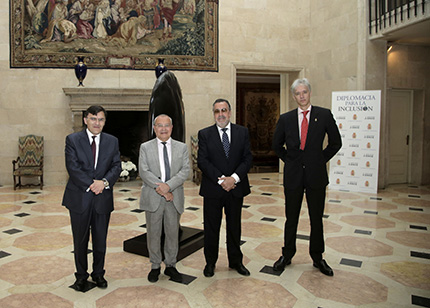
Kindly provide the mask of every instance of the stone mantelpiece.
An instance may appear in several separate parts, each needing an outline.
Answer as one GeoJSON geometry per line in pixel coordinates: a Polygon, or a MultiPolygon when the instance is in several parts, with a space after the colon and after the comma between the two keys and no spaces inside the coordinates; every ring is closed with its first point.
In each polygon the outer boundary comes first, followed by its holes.
{"type": "Polygon", "coordinates": [[[149,104],[152,91],[151,89],[121,88],[62,88],[65,94],[71,98],[69,104],[72,111],[73,123],[74,132],[82,129],[82,112],[92,105],[101,105],[108,111],[149,111],[149,104]]]}

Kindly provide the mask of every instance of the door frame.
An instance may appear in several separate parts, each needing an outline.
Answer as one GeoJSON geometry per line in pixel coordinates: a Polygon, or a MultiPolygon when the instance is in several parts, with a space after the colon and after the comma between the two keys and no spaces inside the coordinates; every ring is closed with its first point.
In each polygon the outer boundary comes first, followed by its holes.
{"type": "MultiPolygon", "coordinates": [[[[425,89],[399,88],[388,88],[386,101],[387,109],[391,108],[390,107],[391,91],[411,91],[412,109],[411,116],[415,116],[414,121],[410,121],[411,125],[410,132],[413,137],[410,141],[409,157],[410,167],[408,172],[410,175],[409,180],[409,184],[420,185],[423,183],[424,162],[424,143],[425,117],[424,119],[425,111],[425,89]]],[[[389,151],[384,160],[387,167],[384,173],[384,187],[387,185],[389,168],[388,164],[389,158],[389,151]]],[[[389,126],[388,121],[385,127],[387,130],[389,126]]],[[[386,117],[385,117],[386,120],[390,120],[386,117]]],[[[380,131],[382,135],[384,132],[380,131]]]]}
{"type": "MultiPolygon", "coordinates": [[[[388,89],[388,97],[390,101],[390,113],[391,111],[391,103],[394,93],[400,93],[407,94],[408,98],[408,106],[409,111],[408,128],[409,141],[407,152],[407,160],[406,164],[407,169],[406,174],[406,183],[411,183],[412,173],[411,169],[412,167],[412,146],[414,138],[413,133],[413,114],[414,110],[413,101],[413,97],[414,95],[413,90],[407,89],[388,89]]],[[[390,163],[391,158],[391,154],[389,151],[388,160],[388,172],[387,183],[388,185],[393,184],[397,184],[390,181],[391,168],[390,163]]],[[[394,124],[390,122],[389,125],[389,134],[391,138],[391,129],[394,124]]]]}
{"type": "MultiPolygon", "coordinates": [[[[234,93],[232,101],[232,109],[236,111],[237,101],[236,97],[237,89],[236,85],[237,83],[237,76],[238,74],[275,75],[280,75],[280,106],[279,115],[280,115],[295,107],[296,105],[290,94],[290,85],[295,79],[304,78],[304,67],[300,66],[295,67],[267,66],[253,65],[241,63],[232,63],[231,68],[231,93],[234,93]]],[[[279,160],[280,163],[279,168],[279,173],[283,173],[283,164],[282,160],[279,160]]],[[[236,121],[236,115],[235,112],[232,116],[233,120],[236,121]]]]}

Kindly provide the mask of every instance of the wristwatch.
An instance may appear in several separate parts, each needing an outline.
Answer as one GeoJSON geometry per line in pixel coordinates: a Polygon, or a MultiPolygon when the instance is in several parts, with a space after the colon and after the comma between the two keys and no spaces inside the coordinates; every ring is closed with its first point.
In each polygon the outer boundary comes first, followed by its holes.
{"type": "Polygon", "coordinates": [[[106,188],[110,187],[109,186],[109,183],[106,178],[103,178],[102,180],[105,187],[106,188]]]}

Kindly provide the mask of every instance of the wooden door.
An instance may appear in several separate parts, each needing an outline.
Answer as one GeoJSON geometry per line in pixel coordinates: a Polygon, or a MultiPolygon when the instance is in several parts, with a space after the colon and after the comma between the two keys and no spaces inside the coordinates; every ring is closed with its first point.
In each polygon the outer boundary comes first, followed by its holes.
{"type": "Polygon", "coordinates": [[[410,173],[410,157],[411,135],[412,131],[411,126],[412,120],[412,91],[408,90],[390,90],[389,113],[389,169],[388,182],[389,184],[402,183],[408,183],[410,180],[409,171],[410,173]]]}

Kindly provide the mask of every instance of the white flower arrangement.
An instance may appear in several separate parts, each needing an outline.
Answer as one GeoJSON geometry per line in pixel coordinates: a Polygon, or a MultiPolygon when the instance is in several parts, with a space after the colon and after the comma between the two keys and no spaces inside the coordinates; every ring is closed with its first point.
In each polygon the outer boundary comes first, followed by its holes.
{"type": "Polygon", "coordinates": [[[121,164],[122,172],[121,170],[120,177],[122,178],[126,178],[130,176],[135,176],[137,173],[137,168],[135,164],[130,161],[122,161],[121,164]]]}

